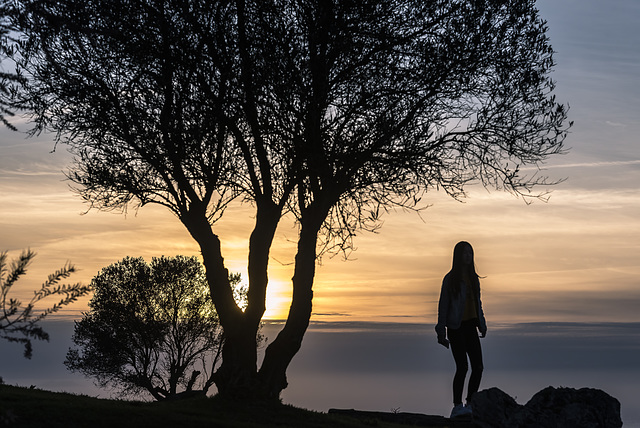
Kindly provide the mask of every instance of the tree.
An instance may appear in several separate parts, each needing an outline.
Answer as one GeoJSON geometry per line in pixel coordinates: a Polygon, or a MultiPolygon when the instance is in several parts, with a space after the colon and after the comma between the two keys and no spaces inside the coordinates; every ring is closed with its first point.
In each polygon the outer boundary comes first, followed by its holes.
{"type": "Polygon", "coordinates": [[[427,2],[415,0],[189,0],[94,0],[89,2],[24,0],[20,24],[25,36],[20,66],[29,80],[20,100],[31,108],[37,131],[50,129],[77,157],[68,175],[93,208],[124,209],[130,205],[162,204],[173,212],[200,246],[212,297],[225,332],[223,361],[214,379],[220,393],[230,396],[278,396],[287,385],[286,368],[299,349],[310,320],[316,260],[328,251],[349,253],[356,232],[378,228],[381,214],[393,207],[419,209],[424,193],[435,188],[462,199],[466,183],[477,182],[526,197],[536,197],[535,187],[548,183],[544,176],[521,174],[521,165],[539,166],[550,156],[561,153],[568,128],[566,107],[555,101],[550,73],[555,63],[545,24],[531,0],[436,0],[427,2]],[[293,296],[288,318],[281,332],[268,347],[259,371],[254,337],[265,309],[269,253],[281,217],[295,216],[299,233],[292,286],[293,296]],[[255,225],[249,240],[247,309],[241,310],[234,301],[215,225],[229,203],[237,197],[255,207],[255,225]]]}
{"type": "Polygon", "coordinates": [[[18,259],[13,261],[10,269],[7,262],[7,252],[0,253],[0,338],[13,342],[24,344],[24,357],[30,359],[33,352],[31,339],[49,341],[49,334],[41,327],[40,322],[49,315],[74,302],[91,291],[91,286],[82,285],[78,283],[72,285],[60,284],[61,280],[68,278],[75,271],[75,267],[69,264],[49,275],[39,290],[34,291],[34,295],[29,302],[25,305],[19,300],[9,297],[10,292],[20,278],[26,274],[28,266],[36,255],[33,251],[27,250],[22,252],[18,259]],[[37,303],[51,297],[63,296],[60,301],[42,310],[36,309],[37,303]]]}
{"type": "MultiPolygon", "coordinates": [[[[68,369],[82,373],[86,376],[94,378],[100,387],[113,386],[126,395],[147,393],[157,400],[169,399],[206,393],[213,384],[212,375],[219,361],[223,338],[216,313],[211,301],[203,267],[195,257],[154,258],[149,265],[141,258],[128,257],[103,269],[91,282],[95,293],[89,304],[90,309],[75,325],[73,340],[76,347],[69,349],[65,363],[68,369]]],[[[229,282],[237,287],[240,281],[240,274],[233,274],[229,282]]]]}
{"type": "Polygon", "coordinates": [[[7,59],[13,56],[14,52],[14,42],[16,41],[13,36],[15,29],[11,21],[12,9],[10,0],[0,0],[0,68],[0,98],[0,121],[8,128],[15,131],[16,127],[7,120],[7,116],[14,116],[14,111],[11,107],[10,99],[12,85],[23,83],[23,77],[10,70],[6,72],[5,68],[7,59]]]}

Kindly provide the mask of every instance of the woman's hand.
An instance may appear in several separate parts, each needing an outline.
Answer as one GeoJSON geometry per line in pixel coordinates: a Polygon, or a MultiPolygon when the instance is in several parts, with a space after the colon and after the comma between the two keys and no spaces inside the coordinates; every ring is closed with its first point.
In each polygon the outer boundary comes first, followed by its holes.
{"type": "Polygon", "coordinates": [[[442,336],[438,336],[438,343],[442,345],[448,349],[449,347],[449,340],[445,338],[447,337],[442,336]]]}

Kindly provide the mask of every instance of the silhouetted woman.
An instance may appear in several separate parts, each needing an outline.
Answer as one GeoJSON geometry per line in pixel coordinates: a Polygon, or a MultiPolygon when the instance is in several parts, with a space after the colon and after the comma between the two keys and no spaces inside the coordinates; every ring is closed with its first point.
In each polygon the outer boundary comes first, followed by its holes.
{"type": "Polygon", "coordinates": [[[483,367],[482,351],[478,334],[478,329],[482,338],[486,336],[487,328],[481,302],[479,278],[475,270],[473,247],[467,242],[461,241],[454,247],[452,269],[444,276],[438,307],[438,322],[435,328],[439,343],[448,348],[450,344],[456,367],[456,371],[453,382],[453,397],[454,407],[451,413],[451,417],[471,415],[472,411],[469,402],[473,394],[478,391],[482,375],[483,367]],[[462,400],[463,389],[468,368],[467,355],[471,366],[471,374],[469,380],[466,400],[468,405],[463,405],[462,400]]]}

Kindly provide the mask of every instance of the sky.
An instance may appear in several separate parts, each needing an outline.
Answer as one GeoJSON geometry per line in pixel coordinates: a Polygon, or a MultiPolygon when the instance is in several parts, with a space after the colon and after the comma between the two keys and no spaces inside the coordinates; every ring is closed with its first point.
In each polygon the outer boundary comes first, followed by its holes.
{"type": "MultiPolygon", "coordinates": [[[[421,214],[393,212],[386,216],[380,233],[363,232],[355,239],[357,249],[346,262],[339,257],[324,258],[316,276],[313,320],[433,322],[442,275],[450,268],[453,245],[463,239],[474,245],[478,272],[483,276],[483,299],[488,319],[495,322],[560,321],[638,321],[636,307],[640,300],[640,143],[640,51],[636,19],[640,14],[640,4],[632,0],[615,0],[604,3],[596,0],[545,0],[537,3],[548,25],[557,64],[554,74],[558,101],[570,105],[570,118],[575,123],[567,140],[568,154],[550,158],[543,173],[565,182],[543,191],[552,190],[550,200],[529,205],[509,194],[472,185],[464,202],[454,201],[442,193],[430,192],[423,201],[431,206],[421,214]]],[[[179,221],[162,207],[149,206],[126,214],[91,211],[70,189],[63,173],[71,157],[61,145],[54,153],[51,134],[33,138],[3,129],[0,133],[0,248],[14,257],[28,247],[39,253],[16,293],[30,293],[51,272],[69,261],[80,270],[69,281],[87,283],[100,269],[126,256],[197,255],[200,251],[179,221]]],[[[272,252],[266,319],[284,318],[288,309],[296,233],[290,220],[281,223],[272,252]]],[[[233,207],[216,229],[223,242],[223,253],[230,270],[246,275],[247,242],[253,220],[250,207],[233,207]]],[[[73,317],[86,308],[86,301],[65,309],[73,317]]]]}
{"type": "MultiPolygon", "coordinates": [[[[385,217],[379,234],[361,233],[355,240],[357,249],[346,262],[339,257],[324,258],[315,275],[313,325],[356,323],[423,325],[426,341],[436,320],[437,300],[443,275],[450,269],[453,246],[462,239],[470,242],[475,250],[477,270],[481,276],[483,304],[489,328],[501,332],[498,337],[514,338],[504,330],[529,323],[640,323],[640,63],[640,26],[640,3],[635,0],[541,0],[537,4],[548,25],[557,64],[554,73],[557,100],[570,106],[569,117],[575,123],[566,141],[569,153],[549,159],[544,174],[564,182],[546,190],[552,191],[549,201],[527,204],[511,195],[471,185],[467,199],[459,203],[436,191],[426,195],[425,202],[431,206],[420,214],[394,211],[385,217]]],[[[32,138],[2,129],[0,133],[0,248],[14,257],[28,247],[39,253],[15,293],[27,297],[53,271],[69,261],[80,269],[70,280],[87,283],[102,268],[127,256],[198,255],[198,247],[177,219],[160,207],[146,207],[123,214],[90,211],[70,190],[63,174],[71,157],[61,146],[54,153],[51,135],[32,138]]],[[[287,220],[279,227],[272,252],[266,319],[282,319],[288,310],[296,231],[287,220]]],[[[246,275],[247,242],[252,225],[252,212],[246,207],[232,207],[216,230],[223,242],[223,254],[230,270],[246,275]]],[[[78,318],[86,308],[86,298],[60,313],[68,319],[78,318]]],[[[305,346],[293,363],[304,366],[305,346]]],[[[640,352],[636,344],[623,353],[640,352]]],[[[606,342],[596,341],[588,346],[606,346],[606,342]]],[[[637,336],[638,324],[629,324],[637,336]]]]}

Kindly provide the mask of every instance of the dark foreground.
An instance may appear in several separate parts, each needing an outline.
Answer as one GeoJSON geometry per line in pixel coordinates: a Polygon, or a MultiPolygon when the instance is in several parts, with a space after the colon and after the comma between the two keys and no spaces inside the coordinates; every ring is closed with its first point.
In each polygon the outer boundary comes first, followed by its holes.
{"type": "MultiPolygon", "coordinates": [[[[406,414],[373,413],[366,415],[351,415],[343,413],[321,413],[275,403],[252,403],[248,405],[225,401],[218,398],[194,398],[186,400],[160,403],[149,403],[102,399],[85,396],[4,385],[0,385],[0,427],[97,428],[139,428],[143,427],[168,428],[202,426],[207,427],[252,428],[262,427],[359,428],[374,426],[378,428],[394,428],[407,427],[406,414]]],[[[434,416],[433,424],[424,419],[424,424],[414,424],[425,427],[434,427],[450,426],[445,418],[434,416]]]]}

